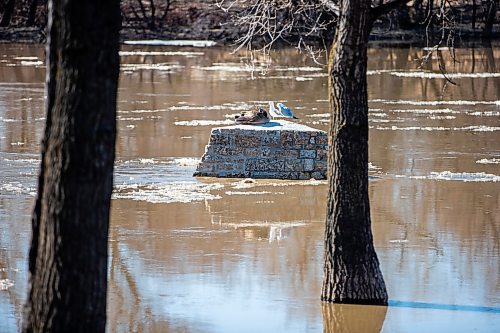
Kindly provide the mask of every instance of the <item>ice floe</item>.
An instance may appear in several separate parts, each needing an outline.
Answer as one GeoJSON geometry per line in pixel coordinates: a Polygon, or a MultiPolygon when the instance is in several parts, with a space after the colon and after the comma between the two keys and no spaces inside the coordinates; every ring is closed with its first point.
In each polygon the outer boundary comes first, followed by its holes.
{"type": "Polygon", "coordinates": [[[44,66],[44,63],[45,62],[37,60],[39,61],[21,61],[20,64],[22,66],[29,66],[40,67],[44,66]]]}
{"type": "Polygon", "coordinates": [[[185,157],[187,158],[174,158],[172,162],[179,166],[196,166],[200,163],[200,159],[198,158],[191,158],[185,157]]]}
{"type": "Polygon", "coordinates": [[[447,108],[445,109],[402,109],[386,110],[389,112],[405,113],[426,114],[457,114],[461,112],[447,108]]]}
{"type": "Polygon", "coordinates": [[[368,169],[372,171],[379,170],[383,169],[382,168],[373,164],[374,163],[370,162],[368,164],[368,169]]]}
{"type": "MultiPolygon", "coordinates": [[[[221,224],[222,226],[236,229],[243,228],[259,228],[257,227],[265,228],[269,227],[288,228],[305,226],[306,225],[305,221],[291,221],[287,222],[271,221],[254,221],[242,220],[241,222],[235,223],[227,222],[229,223],[222,222],[221,224]]],[[[218,224],[218,222],[213,222],[213,224],[218,224]]]]}
{"type": "Polygon", "coordinates": [[[449,78],[450,79],[473,78],[493,78],[500,77],[500,73],[494,72],[467,73],[447,73],[445,74],[432,72],[420,71],[392,71],[388,74],[399,77],[419,78],[436,79],[436,78],[441,79],[449,78]]]}
{"type": "Polygon", "coordinates": [[[20,182],[15,181],[13,182],[9,182],[1,184],[0,185],[0,191],[3,191],[16,194],[17,195],[22,195],[22,194],[31,196],[35,196],[36,194],[36,189],[20,182]]]}
{"type": "Polygon", "coordinates": [[[200,120],[182,121],[178,121],[174,122],[175,125],[182,126],[207,126],[222,125],[226,125],[235,124],[234,120],[227,119],[225,120],[200,120]]]}
{"type": "Polygon", "coordinates": [[[284,192],[278,192],[260,191],[226,191],[225,194],[228,195],[262,195],[271,194],[275,195],[284,194],[284,192]]]}
{"type": "Polygon", "coordinates": [[[0,279],[0,291],[2,290],[6,290],[11,287],[15,285],[14,284],[11,280],[7,279],[0,279]]]}
{"type": "Polygon", "coordinates": [[[457,118],[454,116],[440,116],[432,115],[428,117],[429,119],[436,120],[452,120],[457,118]]]}
{"type": "Polygon", "coordinates": [[[327,184],[327,180],[318,180],[314,179],[295,181],[285,180],[281,180],[274,181],[269,179],[257,180],[252,181],[251,177],[243,180],[236,182],[231,185],[233,189],[245,189],[257,187],[275,187],[298,186],[315,186],[327,184]]]}
{"type": "Polygon", "coordinates": [[[294,80],[299,81],[310,81],[314,79],[315,78],[309,77],[303,77],[299,76],[294,78],[296,79],[294,80]]]}
{"type": "Polygon", "coordinates": [[[202,52],[170,51],[163,51],[165,52],[159,51],[120,51],[119,54],[121,56],[180,56],[191,57],[202,56],[206,53],[202,52]]]}
{"type": "Polygon", "coordinates": [[[447,105],[493,105],[500,106],[500,100],[490,101],[478,101],[462,100],[442,101],[444,100],[436,101],[427,101],[405,100],[395,100],[377,99],[373,99],[369,101],[372,102],[387,104],[398,104],[409,105],[424,106],[447,105]]]}
{"type": "Polygon", "coordinates": [[[465,113],[467,114],[466,115],[472,116],[489,117],[496,117],[500,116],[500,112],[498,111],[469,111],[465,113]]]}
{"type": "Polygon", "coordinates": [[[120,69],[120,70],[125,71],[150,70],[153,70],[171,72],[184,68],[184,66],[178,64],[164,63],[150,63],[148,64],[121,64],[120,69]]]}
{"type": "Polygon", "coordinates": [[[210,191],[222,188],[224,186],[220,184],[203,184],[196,182],[171,182],[173,183],[155,184],[151,184],[142,186],[138,184],[124,184],[116,185],[112,197],[114,199],[127,199],[137,201],[143,201],[151,203],[186,203],[200,201],[220,199],[221,197],[218,195],[211,194],[210,191]]]}
{"type": "MultiPolygon", "coordinates": [[[[420,176],[410,176],[407,178],[416,179],[421,179],[438,180],[451,181],[474,182],[500,182],[500,176],[492,174],[488,174],[483,172],[472,173],[464,172],[458,172],[444,171],[442,172],[432,172],[428,175],[420,176]]],[[[400,177],[406,177],[404,176],[397,176],[400,177]]]]}
{"type": "Polygon", "coordinates": [[[500,158],[482,158],[484,159],[477,160],[476,163],[479,164],[500,164],[500,158]]]}
{"type": "Polygon", "coordinates": [[[323,71],[324,69],[320,67],[305,66],[299,67],[283,67],[279,66],[281,67],[273,67],[273,70],[276,71],[283,71],[308,72],[312,72],[323,71]]]}
{"type": "Polygon", "coordinates": [[[211,47],[216,45],[217,43],[213,41],[207,40],[129,40],[122,43],[129,45],[141,45],[164,46],[175,46],[196,47],[211,47]]]}
{"type": "Polygon", "coordinates": [[[115,185],[112,197],[114,199],[121,199],[150,202],[151,203],[185,203],[199,201],[221,199],[219,195],[212,194],[211,191],[223,188],[225,186],[219,183],[207,184],[199,182],[192,177],[196,165],[199,159],[195,158],[183,157],[176,158],[171,157],[167,158],[141,158],[124,161],[118,160],[115,164],[115,185]]]}
{"type": "Polygon", "coordinates": [[[372,127],[378,130],[390,130],[397,131],[395,130],[404,131],[415,131],[419,130],[424,131],[460,131],[483,132],[490,132],[499,131],[500,127],[478,125],[462,127],[443,127],[421,126],[415,126],[401,127],[394,125],[393,126],[387,127],[380,126],[372,127]]]}

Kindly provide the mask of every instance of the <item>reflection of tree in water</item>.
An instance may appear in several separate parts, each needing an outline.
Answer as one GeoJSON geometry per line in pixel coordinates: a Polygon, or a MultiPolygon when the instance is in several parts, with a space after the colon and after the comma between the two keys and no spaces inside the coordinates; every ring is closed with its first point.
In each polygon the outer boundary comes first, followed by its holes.
{"type": "MultiPolygon", "coordinates": [[[[107,312],[108,322],[108,326],[107,330],[111,332],[135,332],[139,333],[146,332],[193,332],[193,329],[187,330],[187,324],[179,323],[179,318],[166,318],[159,315],[158,311],[155,312],[153,302],[140,288],[139,284],[136,277],[140,279],[145,277],[147,273],[130,266],[127,262],[127,258],[123,257],[119,247],[117,228],[110,228],[109,256],[111,260],[109,274],[108,307],[107,312]]],[[[153,295],[153,297],[161,297],[161,295],[153,295]]],[[[124,242],[122,246],[128,246],[124,242]]]]}
{"type": "Polygon", "coordinates": [[[356,333],[360,332],[365,333],[379,333],[381,330],[386,316],[387,308],[386,306],[374,306],[354,305],[344,304],[322,303],[323,325],[323,333],[356,333]]]}

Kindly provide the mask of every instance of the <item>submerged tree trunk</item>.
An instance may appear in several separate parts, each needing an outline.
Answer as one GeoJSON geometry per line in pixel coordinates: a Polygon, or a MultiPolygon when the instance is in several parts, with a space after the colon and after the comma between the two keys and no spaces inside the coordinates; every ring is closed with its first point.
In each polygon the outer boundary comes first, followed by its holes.
{"type": "Polygon", "coordinates": [[[102,1],[94,0],[85,1],[67,0],[49,2],[49,31],[47,53],[47,114],[37,198],[32,219],[32,240],[29,257],[30,284],[23,325],[23,332],[104,332],[106,320],[107,266],[107,241],[115,148],[116,125],[115,118],[118,75],[119,71],[118,36],[120,25],[119,0],[102,1]]]}
{"type": "Polygon", "coordinates": [[[325,256],[322,295],[322,301],[341,303],[370,304],[387,304],[387,292],[373,244],[368,193],[368,112],[367,81],[366,77],[368,37],[372,26],[372,18],[370,12],[371,0],[341,0],[340,5],[340,15],[335,40],[330,52],[329,69],[329,85],[331,116],[328,170],[329,185],[325,237],[325,256]]]}

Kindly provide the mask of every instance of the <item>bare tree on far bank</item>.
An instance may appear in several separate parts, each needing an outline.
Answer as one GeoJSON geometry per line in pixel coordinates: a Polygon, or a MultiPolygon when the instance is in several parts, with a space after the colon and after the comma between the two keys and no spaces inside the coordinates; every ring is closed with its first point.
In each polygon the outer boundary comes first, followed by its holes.
{"type": "Polygon", "coordinates": [[[49,18],[47,56],[47,78],[46,125],[42,148],[41,170],[39,176],[37,197],[32,219],[32,238],[29,256],[29,291],[23,321],[23,332],[104,332],[106,324],[106,305],[109,213],[112,188],[116,130],[116,101],[119,70],[118,41],[120,25],[119,0],[105,1],[94,0],[84,1],[73,0],[61,1],[51,0],[49,18]]]}
{"type": "MultiPolygon", "coordinates": [[[[248,7],[245,1],[223,0],[198,0],[190,1],[168,0],[122,0],[120,3],[122,15],[122,34],[132,38],[138,37],[173,38],[211,39],[223,42],[232,42],[241,37],[241,27],[226,23],[228,14],[217,9],[217,5],[223,3],[224,8],[230,7],[228,12],[242,17],[248,7]]],[[[390,14],[381,16],[374,24],[372,38],[404,42],[421,42],[425,39],[433,36],[439,38],[447,17],[452,19],[446,24],[456,32],[456,38],[471,41],[482,37],[486,41],[498,37],[500,32],[497,26],[499,18],[499,0],[413,0],[407,5],[401,4],[393,9],[390,14]]],[[[47,0],[0,0],[0,27],[21,30],[27,27],[36,27],[40,30],[45,30],[47,11],[47,0]]],[[[318,34],[324,34],[325,30],[310,31],[308,27],[318,13],[313,10],[315,6],[333,3],[338,5],[338,0],[295,0],[295,7],[303,9],[301,13],[292,14],[298,19],[291,27],[291,31],[282,31],[281,37],[287,40],[308,33],[307,38],[316,38],[318,34]]],[[[288,20],[291,13],[287,13],[287,6],[283,6],[281,1],[268,1],[268,6],[281,8],[278,20],[288,20]]],[[[10,39],[14,41],[22,35],[0,29],[0,40],[10,39]]],[[[321,25],[325,16],[331,15],[329,11],[322,11],[322,16],[317,23],[321,25]]],[[[381,4],[384,0],[373,0],[372,7],[381,4]]],[[[43,37],[44,33],[40,31],[38,38],[43,37]]],[[[37,41],[35,33],[33,41],[37,41]]]]}
{"type": "Polygon", "coordinates": [[[121,6],[123,19],[130,24],[134,24],[132,22],[150,30],[154,31],[161,28],[166,22],[167,15],[169,15],[175,8],[178,2],[177,0],[166,0],[162,1],[154,0],[129,0],[127,1],[122,1],[121,6]]]}

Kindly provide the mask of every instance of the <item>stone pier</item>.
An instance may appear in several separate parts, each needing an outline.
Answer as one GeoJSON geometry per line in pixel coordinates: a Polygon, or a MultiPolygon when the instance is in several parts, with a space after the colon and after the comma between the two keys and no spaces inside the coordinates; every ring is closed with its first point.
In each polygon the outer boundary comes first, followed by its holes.
{"type": "Polygon", "coordinates": [[[255,178],[288,179],[294,180],[301,179],[326,179],[328,138],[326,132],[303,125],[283,120],[274,120],[266,124],[258,125],[241,125],[213,128],[203,156],[194,176],[241,178],[255,178]]]}

